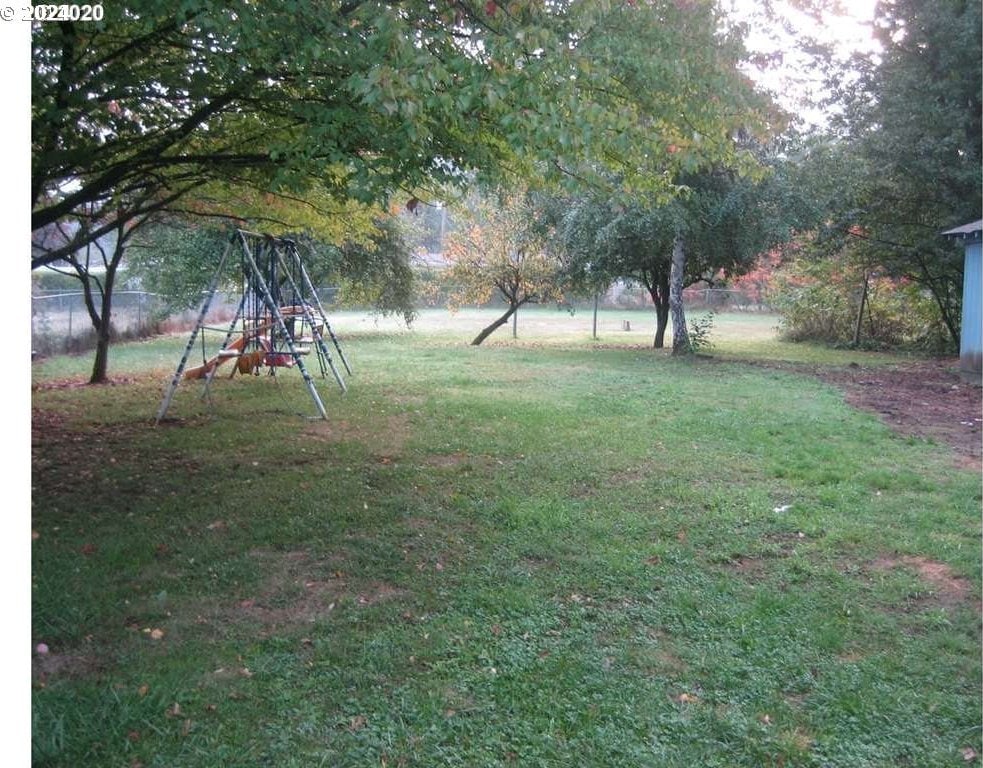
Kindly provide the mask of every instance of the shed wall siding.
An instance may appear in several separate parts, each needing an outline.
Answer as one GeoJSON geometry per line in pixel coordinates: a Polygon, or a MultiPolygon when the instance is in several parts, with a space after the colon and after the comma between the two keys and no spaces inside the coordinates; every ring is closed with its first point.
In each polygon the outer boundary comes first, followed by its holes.
{"type": "Polygon", "coordinates": [[[983,317],[980,310],[983,305],[983,271],[981,271],[981,242],[967,244],[965,252],[960,355],[960,367],[963,372],[980,376],[983,372],[983,317]]]}

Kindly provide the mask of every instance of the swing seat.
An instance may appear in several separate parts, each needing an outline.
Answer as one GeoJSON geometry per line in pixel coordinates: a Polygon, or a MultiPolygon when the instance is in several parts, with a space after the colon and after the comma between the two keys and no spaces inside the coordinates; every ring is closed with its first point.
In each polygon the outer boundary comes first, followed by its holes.
{"type": "Polygon", "coordinates": [[[265,365],[272,368],[277,367],[292,367],[296,362],[293,356],[289,353],[281,353],[267,353],[265,359],[265,365]]]}

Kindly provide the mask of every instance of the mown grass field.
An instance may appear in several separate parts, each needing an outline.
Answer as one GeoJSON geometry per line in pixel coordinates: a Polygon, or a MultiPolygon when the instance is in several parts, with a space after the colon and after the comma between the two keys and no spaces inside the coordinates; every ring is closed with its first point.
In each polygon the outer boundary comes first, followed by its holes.
{"type": "Polygon", "coordinates": [[[627,314],[611,313],[597,343],[590,340],[590,315],[523,313],[516,343],[502,329],[487,347],[466,345],[488,314],[424,315],[413,332],[353,315],[335,321],[354,371],[344,397],[330,380],[318,381],[330,419],[320,422],[297,374],[216,379],[205,402],[196,383],[181,385],[166,422],[154,428],[153,417],[186,338],[174,337],[118,348],[111,364],[120,384],[82,388],[88,359],[58,358],[34,366],[32,509],[32,758],[38,766],[955,766],[977,762],[980,746],[980,473],[957,469],[945,446],[898,436],[813,377],[745,364],[762,357],[835,365],[892,364],[896,358],[787,345],[773,339],[771,318],[717,318],[714,357],[682,361],[649,349],[651,320],[641,312],[630,333],[619,329],[627,314]]]}

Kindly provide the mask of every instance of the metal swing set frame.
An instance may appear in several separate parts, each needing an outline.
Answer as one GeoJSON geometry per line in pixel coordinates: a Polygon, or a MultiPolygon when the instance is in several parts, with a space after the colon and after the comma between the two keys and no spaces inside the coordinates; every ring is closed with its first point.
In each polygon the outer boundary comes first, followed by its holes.
{"type": "Polygon", "coordinates": [[[339,341],[332,329],[294,240],[237,229],[232,234],[206,293],[194,327],[179,364],[166,390],[155,420],[158,425],[166,415],[176,390],[183,379],[204,379],[202,397],[206,397],[217,371],[225,362],[234,361],[231,377],[237,372],[258,375],[264,366],[274,376],[278,367],[297,367],[313,400],[320,418],[327,420],[327,413],[304,359],[313,350],[323,379],[330,370],[343,394],[347,388],[329,350],[327,340],[331,342],[347,374],[352,372],[339,341]],[[236,311],[227,328],[209,328],[204,322],[233,254],[239,255],[241,289],[236,311]],[[204,330],[225,330],[224,340],[217,354],[207,360],[204,351],[204,330]],[[203,360],[201,365],[189,369],[188,362],[200,333],[202,334],[203,360]]]}

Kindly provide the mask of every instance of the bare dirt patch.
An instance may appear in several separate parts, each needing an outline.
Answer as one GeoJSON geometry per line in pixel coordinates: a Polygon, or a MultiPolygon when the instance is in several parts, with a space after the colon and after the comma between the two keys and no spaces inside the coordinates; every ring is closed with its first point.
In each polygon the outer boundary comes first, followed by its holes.
{"type": "Polygon", "coordinates": [[[963,379],[958,372],[959,359],[933,359],[903,365],[867,367],[856,365],[833,367],[766,361],[757,362],[761,367],[810,374],[844,391],[846,402],[856,408],[877,414],[885,424],[900,435],[933,440],[952,449],[960,468],[980,470],[983,459],[983,389],[963,379]]]}
{"type": "Polygon", "coordinates": [[[762,558],[746,557],[742,557],[736,559],[733,563],[733,569],[738,573],[748,575],[759,575],[763,573],[766,567],[765,562],[762,558]]]}
{"type": "Polygon", "coordinates": [[[437,523],[434,519],[417,516],[410,516],[402,519],[403,525],[411,531],[419,533],[424,533],[432,531],[436,527],[437,523]]]}
{"type": "Polygon", "coordinates": [[[74,679],[90,678],[102,672],[107,666],[106,661],[94,652],[85,653],[74,650],[64,652],[40,654],[35,654],[32,658],[32,679],[35,685],[43,687],[53,678],[61,679],[65,678],[74,679]]]}
{"type": "Polygon", "coordinates": [[[88,387],[99,387],[128,386],[146,379],[148,377],[122,376],[108,378],[104,382],[92,383],[87,379],[77,379],[79,378],[52,380],[32,383],[32,391],[61,390],[88,387]]]}
{"type": "Polygon", "coordinates": [[[325,421],[319,421],[306,427],[303,431],[307,437],[326,442],[340,442],[360,439],[365,435],[346,419],[333,419],[325,421]]]}
{"type": "Polygon", "coordinates": [[[449,454],[435,454],[431,455],[424,460],[424,465],[439,468],[456,468],[466,463],[470,463],[473,457],[468,454],[460,452],[449,454]]]}
{"type": "Polygon", "coordinates": [[[405,595],[405,591],[384,581],[356,579],[344,571],[345,557],[343,553],[326,558],[315,558],[305,551],[278,552],[258,550],[251,553],[266,577],[254,593],[244,597],[232,606],[225,606],[219,609],[222,621],[244,621],[258,623],[266,633],[281,628],[307,624],[328,615],[343,603],[366,606],[398,598],[405,595]]]}
{"type": "Polygon", "coordinates": [[[944,606],[954,606],[968,599],[971,593],[972,583],[966,578],[956,575],[948,565],[920,556],[881,556],[869,564],[872,570],[887,571],[904,567],[916,572],[921,580],[925,582],[930,588],[935,602],[944,606]]]}
{"type": "Polygon", "coordinates": [[[953,448],[960,466],[970,469],[980,469],[983,456],[983,397],[981,388],[963,380],[957,372],[958,360],[932,360],[896,367],[874,368],[854,367],[814,371],[819,378],[842,389],[847,402],[854,407],[876,413],[887,425],[900,434],[930,439],[953,448]]]}
{"type": "Polygon", "coordinates": [[[381,456],[391,459],[398,455],[411,433],[410,418],[408,414],[399,413],[386,416],[380,423],[356,424],[344,419],[335,419],[327,421],[320,421],[305,428],[304,435],[309,438],[327,443],[346,442],[359,442],[381,456]]]}
{"type": "Polygon", "coordinates": [[[448,454],[430,454],[420,463],[424,466],[440,469],[458,469],[462,471],[489,471],[517,460],[515,456],[498,457],[486,454],[472,454],[465,452],[457,452],[448,454]]]}
{"type": "Polygon", "coordinates": [[[139,434],[146,431],[146,423],[133,421],[95,424],[78,422],[77,414],[32,407],[31,442],[32,479],[36,485],[44,484],[46,489],[52,490],[86,486],[103,475],[98,468],[113,465],[121,467],[137,463],[143,466],[150,462],[193,467],[192,462],[158,453],[152,456],[142,455],[132,448],[139,434]],[[85,461],[78,460],[84,454],[85,461]]]}
{"type": "Polygon", "coordinates": [[[646,462],[642,465],[637,467],[631,467],[616,471],[606,477],[598,479],[584,479],[573,482],[569,494],[573,498],[584,500],[592,498],[605,490],[621,488],[643,482],[649,479],[658,472],[658,468],[651,462],[646,462]]]}

